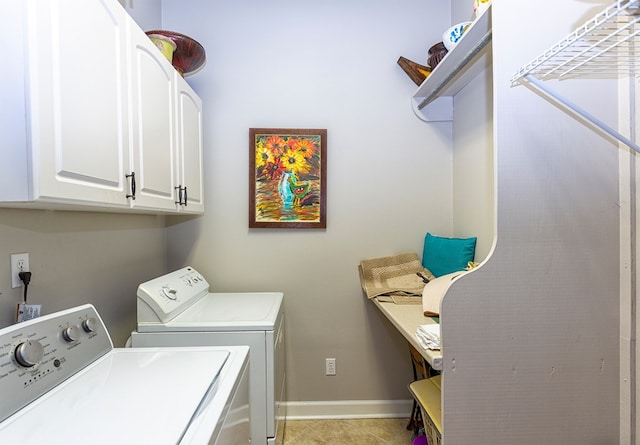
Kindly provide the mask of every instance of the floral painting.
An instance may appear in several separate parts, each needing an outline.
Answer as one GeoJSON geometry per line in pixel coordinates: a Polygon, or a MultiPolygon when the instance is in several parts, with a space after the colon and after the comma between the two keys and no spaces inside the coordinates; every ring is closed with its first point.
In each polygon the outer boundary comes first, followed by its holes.
{"type": "Polygon", "coordinates": [[[326,129],[267,129],[251,128],[250,133],[250,172],[249,185],[250,191],[249,228],[267,227],[284,228],[326,228],[326,129]]]}

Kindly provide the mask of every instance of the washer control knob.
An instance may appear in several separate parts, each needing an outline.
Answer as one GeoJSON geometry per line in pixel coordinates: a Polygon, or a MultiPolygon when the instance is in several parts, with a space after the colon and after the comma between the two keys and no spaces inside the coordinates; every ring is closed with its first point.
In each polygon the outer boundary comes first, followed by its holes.
{"type": "Polygon", "coordinates": [[[80,336],[80,330],[77,326],[73,325],[75,326],[70,326],[63,329],[62,334],[63,339],[68,342],[74,342],[78,340],[80,336]]]}
{"type": "Polygon", "coordinates": [[[82,327],[85,332],[90,333],[94,332],[96,328],[96,325],[97,321],[95,318],[91,317],[82,321],[82,327]]]}
{"type": "Polygon", "coordinates": [[[34,341],[28,340],[19,344],[16,348],[14,354],[15,359],[18,364],[26,368],[30,368],[36,366],[43,359],[44,349],[42,345],[39,341],[34,341]]]}

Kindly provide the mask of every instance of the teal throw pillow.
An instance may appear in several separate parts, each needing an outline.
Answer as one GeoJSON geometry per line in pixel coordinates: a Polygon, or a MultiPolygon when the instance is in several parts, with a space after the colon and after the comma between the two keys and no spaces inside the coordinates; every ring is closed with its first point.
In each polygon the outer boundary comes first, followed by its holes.
{"type": "Polygon", "coordinates": [[[422,261],[422,265],[433,273],[437,277],[465,269],[469,261],[473,261],[475,253],[476,237],[468,238],[448,238],[436,236],[427,233],[425,238],[422,261]]]}

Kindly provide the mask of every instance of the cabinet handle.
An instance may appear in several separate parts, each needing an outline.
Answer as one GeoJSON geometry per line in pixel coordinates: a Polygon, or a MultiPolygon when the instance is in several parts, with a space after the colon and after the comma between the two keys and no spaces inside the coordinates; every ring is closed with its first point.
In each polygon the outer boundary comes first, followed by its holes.
{"type": "Polygon", "coordinates": [[[136,189],[135,172],[131,172],[131,174],[127,175],[125,175],[126,179],[131,178],[131,194],[127,194],[125,198],[130,198],[134,200],[136,199],[136,189]]]}
{"type": "Polygon", "coordinates": [[[174,187],[177,192],[177,201],[173,201],[175,202],[175,204],[187,206],[187,187],[181,187],[180,185],[176,187],[174,187]]]}

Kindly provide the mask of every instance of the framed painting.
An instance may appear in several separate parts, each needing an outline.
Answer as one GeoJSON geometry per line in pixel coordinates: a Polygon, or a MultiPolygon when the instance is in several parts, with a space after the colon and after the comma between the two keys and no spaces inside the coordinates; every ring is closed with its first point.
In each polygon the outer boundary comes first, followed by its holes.
{"type": "Polygon", "coordinates": [[[251,128],[249,142],[249,228],[326,228],[326,147],[327,129],[277,129],[251,128]]]}

